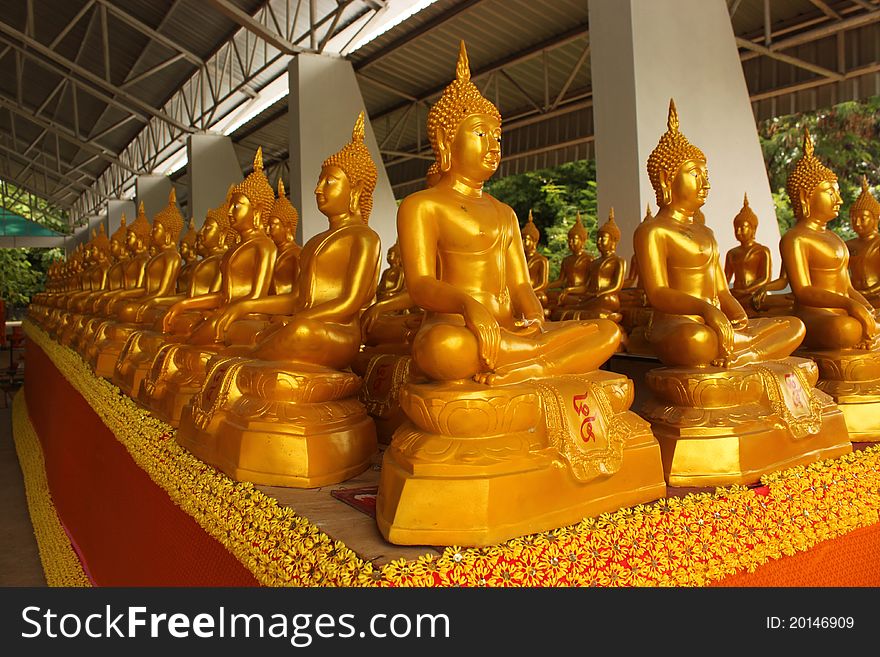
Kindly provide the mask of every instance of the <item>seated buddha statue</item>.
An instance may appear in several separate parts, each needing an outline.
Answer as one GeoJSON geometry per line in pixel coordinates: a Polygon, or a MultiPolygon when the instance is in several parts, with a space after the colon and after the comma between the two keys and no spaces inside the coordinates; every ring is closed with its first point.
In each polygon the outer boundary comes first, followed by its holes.
{"type": "Polygon", "coordinates": [[[588,234],[582,223],[580,214],[578,211],[575,222],[568,232],[568,243],[570,254],[563,259],[558,277],[549,283],[546,289],[546,293],[549,299],[549,305],[551,312],[555,309],[561,292],[582,286],[586,278],[586,274],[593,257],[585,250],[588,234]]]}
{"type": "Polygon", "coordinates": [[[146,375],[159,349],[166,343],[183,342],[190,334],[194,326],[204,318],[200,311],[191,311],[178,314],[165,331],[164,318],[169,309],[182,299],[217,293],[221,288],[222,279],[220,265],[227,248],[238,240],[238,234],[229,227],[228,200],[231,195],[231,187],[225,201],[219,206],[208,211],[203,224],[196,235],[194,249],[200,259],[195,262],[185,294],[169,305],[158,304],[143,312],[142,323],[150,327],[133,332],[126,342],[116,364],[113,381],[118,387],[131,397],[137,397],[141,382],[146,375]]]}
{"type": "Polygon", "coordinates": [[[198,261],[199,255],[196,249],[197,232],[195,228],[194,219],[191,218],[187,227],[187,231],[180,240],[179,253],[182,263],[177,277],[175,289],[178,294],[185,294],[189,287],[193,272],[198,261]]]}
{"type": "Polygon", "coordinates": [[[758,222],[758,218],[749,206],[747,194],[744,194],[743,207],[734,218],[734,234],[740,245],[728,251],[725,258],[724,273],[731,292],[750,317],[756,314],[755,300],[756,293],[764,289],[771,278],[771,256],[769,248],[755,241],[758,222]]]}
{"type": "Polygon", "coordinates": [[[642,223],[635,232],[634,241],[643,287],[654,312],[647,336],[665,367],[649,371],[645,380],[655,397],[645,405],[643,416],[649,419],[662,448],[668,484],[684,486],[706,486],[755,483],[762,474],[779,468],[845,453],[849,449],[836,407],[813,389],[818,374],[811,360],[789,357],[804,337],[804,324],[795,317],[749,318],[729,289],[721,267],[717,243],[710,228],[694,220],[694,213],[704,204],[710,189],[705,155],[680,132],[675,104],[669,102],[668,129],[648,158],[647,169],[660,208],[656,216],[642,223]]]}
{"type": "MultiPolygon", "coordinates": [[[[84,322],[79,336],[70,344],[84,356],[93,343],[99,326],[105,321],[113,316],[117,306],[125,302],[129,298],[138,296],[143,292],[144,277],[146,264],[149,260],[149,246],[151,239],[152,226],[145,213],[143,203],[139,203],[137,218],[126,228],[126,240],[127,256],[122,260],[121,269],[122,286],[115,289],[109,289],[99,294],[93,303],[90,317],[84,322]]],[[[108,274],[109,282],[112,269],[108,274]]]]}
{"type": "Polygon", "coordinates": [[[880,218],[880,204],[872,194],[868,184],[867,178],[863,175],[861,194],[851,206],[849,211],[852,228],[858,236],[846,242],[849,253],[849,270],[853,287],[875,308],[880,307],[880,232],[878,232],[878,218],[880,218]]]}
{"type": "Polygon", "coordinates": [[[233,477],[265,484],[298,487],[317,487],[341,481],[366,470],[377,451],[375,426],[356,396],[362,380],[349,369],[361,347],[360,315],[376,294],[381,255],[380,238],[368,224],[378,173],[364,141],[364,112],[359,113],[350,143],[324,161],[315,191],[317,207],[328,219],[328,227],[308,240],[300,253],[300,274],[291,293],[241,299],[227,306],[218,322],[221,330],[243,316],[260,311],[285,317],[270,326],[253,347],[227,350],[211,360],[204,387],[186,408],[175,439],[194,454],[233,477]]]}
{"type": "Polygon", "coordinates": [[[89,300],[95,293],[107,289],[107,274],[112,264],[111,247],[111,241],[106,235],[102,223],[90,243],[88,256],[91,266],[83,273],[85,279],[82,292],[72,296],[67,303],[67,314],[58,328],[58,333],[60,344],[69,345],[75,334],[75,328],[83,314],[89,300]]]}
{"type": "MultiPolygon", "coordinates": [[[[641,282],[637,255],[633,252],[622,288],[619,292],[621,320],[620,325],[627,337],[624,342],[624,347],[627,352],[644,356],[653,356],[653,349],[648,342],[645,336],[646,329],[649,325],[653,311],[649,305],[641,282]]],[[[642,222],[652,218],[653,214],[648,204],[642,222]]]]}
{"type": "Polygon", "coordinates": [[[382,301],[390,297],[396,296],[405,289],[405,284],[403,271],[400,256],[399,246],[396,241],[388,250],[387,255],[387,261],[389,266],[382,272],[377,289],[377,301],[382,301]]]}
{"type": "Polygon", "coordinates": [[[521,231],[521,235],[527,261],[529,276],[533,290],[545,311],[545,316],[549,311],[549,299],[546,292],[549,285],[549,276],[550,270],[549,259],[538,251],[538,246],[540,239],[540,232],[534,221],[532,210],[530,210],[527,221],[521,231]]]}
{"type": "Polygon", "coordinates": [[[588,269],[584,285],[561,292],[553,319],[587,319],[600,318],[609,319],[617,323],[621,321],[619,293],[623,285],[626,267],[626,261],[615,253],[621,236],[620,230],[614,220],[614,211],[611,207],[607,222],[598,229],[596,242],[601,256],[592,261],[588,269]]]}
{"type": "Polygon", "coordinates": [[[283,181],[279,177],[278,182],[278,196],[268,217],[268,234],[276,244],[277,252],[273,277],[270,289],[270,294],[286,294],[292,291],[299,272],[299,258],[301,251],[301,247],[296,241],[296,233],[298,221],[298,213],[286,196],[283,181]]]}
{"type": "Polygon", "coordinates": [[[91,280],[90,276],[94,263],[93,243],[97,235],[97,230],[93,229],[91,233],[92,238],[88,242],[79,244],[77,250],[76,257],[78,265],[73,285],[58,302],[54,315],[52,331],[58,339],[68,325],[73,306],[86,295],[90,292],[91,280]]]}
{"type": "Polygon", "coordinates": [[[220,263],[219,282],[216,292],[187,298],[174,304],[163,316],[163,333],[170,333],[182,314],[197,310],[199,318],[183,342],[164,344],[157,353],[139,392],[139,400],[162,419],[175,426],[179,421],[181,409],[202,386],[207,360],[229,345],[236,344],[230,326],[226,321],[226,309],[236,301],[258,299],[267,295],[272,281],[276,255],[276,245],[265,231],[265,220],[275,201],[275,194],[263,171],[262,152],[260,147],[255,155],[253,172],[242,182],[232,188],[228,201],[230,225],[240,239],[225,252],[220,263]]]}
{"type": "Polygon", "coordinates": [[[428,112],[427,133],[442,176],[434,186],[406,197],[398,207],[397,228],[409,296],[426,314],[413,342],[412,359],[421,381],[408,383],[400,392],[400,404],[407,417],[384,452],[377,502],[377,523],[384,537],[395,544],[474,545],[493,544],[519,534],[545,531],[615,507],[652,499],[664,493],[658,447],[643,421],[628,411],[632,390],[628,378],[597,370],[615,351],[621,338],[614,323],[606,320],[548,322],[530,280],[519,224],[512,209],[489,195],[482,187],[500,165],[501,114],[471,81],[466,51],[462,42],[455,78],[428,112]]]}
{"type": "Polygon", "coordinates": [[[96,374],[101,377],[112,378],[117,360],[128,337],[145,324],[144,313],[157,306],[172,303],[176,298],[176,283],[181,264],[178,248],[178,242],[184,221],[176,202],[176,193],[172,187],[167,205],[154,216],[151,232],[152,255],[145,265],[142,287],[138,290],[132,290],[123,303],[118,304],[113,316],[101,325],[95,332],[95,339],[86,355],[96,374]]]}
{"type": "Polygon", "coordinates": [[[842,201],[835,174],[816,158],[810,133],[805,130],[802,156],[788,176],[786,189],[795,213],[796,223],[782,237],[779,249],[795,301],[795,312],[806,326],[803,354],[813,359],[819,367],[819,388],[831,396],[843,412],[851,440],[880,441],[880,356],[877,311],[853,285],[848,268],[849,253],[847,246],[837,234],[827,228],[827,223],[837,216],[842,201]]]}

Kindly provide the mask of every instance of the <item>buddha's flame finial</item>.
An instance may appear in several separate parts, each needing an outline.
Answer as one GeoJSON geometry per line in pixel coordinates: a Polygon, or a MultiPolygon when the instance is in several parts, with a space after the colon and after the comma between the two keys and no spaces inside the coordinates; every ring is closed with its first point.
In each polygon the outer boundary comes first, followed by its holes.
{"type": "Polygon", "coordinates": [[[521,232],[523,236],[531,236],[534,242],[537,243],[540,238],[540,233],[534,221],[532,209],[530,209],[527,222],[521,232]]]}
{"type": "Polygon", "coordinates": [[[353,128],[351,141],[354,143],[363,143],[365,140],[365,126],[364,111],[361,110],[353,128]]]}
{"type": "Polygon", "coordinates": [[[141,215],[141,214],[145,215],[145,208],[144,201],[140,201],[138,208],[138,214],[141,215]]]}
{"type": "Polygon", "coordinates": [[[468,57],[464,40],[460,40],[460,46],[459,55],[456,68],[456,79],[463,83],[470,81],[471,76],[468,57]]]}
{"type": "Polygon", "coordinates": [[[177,201],[175,188],[172,185],[171,190],[169,196],[169,204],[173,204],[177,201]]]}
{"type": "Polygon", "coordinates": [[[278,187],[277,185],[278,191],[277,195],[279,199],[280,198],[284,197],[286,194],[285,187],[284,189],[283,179],[279,177],[278,182],[278,187]]]}
{"type": "Polygon", "coordinates": [[[262,146],[259,146],[255,154],[253,163],[254,167],[254,171],[263,171],[263,161],[262,146]]]}
{"type": "Polygon", "coordinates": [[[650,205],[650,203],[646,203],[646,211],[644,219],[652,218],[653,217],[652,212],[650,205]]]}
{"type": "Polygon", "coordinates": [[[608,221],[600,228],[600,232],[605,232],[617,243],[621,237],[621,232],[614,219],[614,210],[612,205],[609,210],[608,221]]]}
{"type": "Polygon", "coordinates": [[[814,151],[814,144],[808,128],[805,125],[804,132],[803,148],[806,157],[813,157],[814,151]]]}
{"type": "Polygon", "coordinates": [[[612,221],[613,223],[614,217],[614,210],[612,205],[609,210],[609,221],[612,221]]]}
{"type": "Polygon", "coordinates": [[[533,214],[533,212],[531,208],[529,211],[528,218],[528,222],[530,223],[534,223],[533,214]]]}
{"type": "Polygon", "coordinates": [[[866,210],[876,217],[880,216],[880,204],[871,192],[867,177],[863,175],[861,183],[861,193],[850,207],[850,215],[852,219],[859,212],[866,210]]]}
{"type": "Polygon", "coordinates": [[[869,184],[866,175],[863,175],[861,181],[862,192],[865,193],[869,193],[869,184]]]}
{"type": "Polygon", "coordinates": [[[744,207],[748,207],[749,206],[748,195],[747,197],[747,192],[744,192],[744,198],[743,205],[744,207]]]}
{"type": "Polygon", "coordinates": [[[679,132],[679,119],[676,107],[674,101],[674,99],[670,98],[667,123],[668,130],[671,132],[679,132]]]}

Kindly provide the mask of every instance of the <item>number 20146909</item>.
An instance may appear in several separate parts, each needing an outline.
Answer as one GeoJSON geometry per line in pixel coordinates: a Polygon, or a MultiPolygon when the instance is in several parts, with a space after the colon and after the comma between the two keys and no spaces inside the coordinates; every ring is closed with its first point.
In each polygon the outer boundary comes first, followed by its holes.
{"type": "Polygon", "coordinates": [[[854,626],[854,618],[841,616],[837,617],[813,616],[795,616],[787,617],[768,616],[766,619],[766,629],[852,629],[854,626]]]}

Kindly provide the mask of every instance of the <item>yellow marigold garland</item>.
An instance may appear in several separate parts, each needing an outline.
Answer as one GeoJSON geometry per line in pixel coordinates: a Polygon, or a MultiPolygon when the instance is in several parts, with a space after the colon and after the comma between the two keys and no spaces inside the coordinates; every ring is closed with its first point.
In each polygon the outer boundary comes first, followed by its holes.
{"type": "Polygon", "coordinates": [[[91,583],[86,575],[55,510],[46,476],[44,460],[39,440],[29,417],[23,389],[15,396],[12,413],[14,442],[23,476],[28,507],[47,584],[53,587],[90,587],[91,583]]]}
{"type": "Polygon", "coordinates": [[[247,483],[235,482],[193,457],[173,440],[173,429],[152,417],[107,381],[96,378],[76,353],[53,342],[41,329],[27,321],[25,334],[44,350],[146,472],[184,510],[246,566],[263,585],[348,586],[704,586],[736,572],[751,571],[770,560],[804,551],[819,543],[880,521],[880,445],[835,459],[778,472],[764,478],[761,491],[735,486],[680,498],[668,498],[582,521],[578,524],[484,548],[448,548],[439,556],[427,554],[413,561],[400,559],[378,568],[320,530],[309,521],[247,483]]]}

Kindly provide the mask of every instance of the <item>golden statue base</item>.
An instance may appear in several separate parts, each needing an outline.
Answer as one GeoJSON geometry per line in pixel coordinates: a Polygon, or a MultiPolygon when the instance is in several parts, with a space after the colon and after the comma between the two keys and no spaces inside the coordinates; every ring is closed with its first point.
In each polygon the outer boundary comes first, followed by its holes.
{"type": "Polygon", "coordinates": [[[395,433],[391,445],[385,450],[377,502],[377,522],[383,537],[395,544],[480,546],[497,544],[513,537],[573,524],[587,517],[650,501],[666,495],[660,451],[647,423],[629,410],[633,393],[632,381],[622,376],[599,370],[586,375],[548,378],[523,384],[489,387],[470,382],[410,384],[401,389],[400,404],[408,418],[395,433]]]}
{"type": "Polygon", "coordinates": [[[819,373],[817,388],[830,396],[843,413],[850,438],[853,442],[880,442],[880,352],[850,349],[833,351],[799,351],[798,355],[810,358],[817,364],[819,373]]]}
{"type": "Polygon", "coordinates": [[[292,365],[221,356],[212,361],[203,389],[184,410],[175,440],[198,458],[216,467],[234,479],[267,485],[301,488],[313,488],[337,483],[358,475],[369,467],[377,451],[375,426],[356,396],[362,380],[353,373],[292,365]]]}
{"type": "Polygon", "coordinates": [[[818,378],[818,369],[812,361],[801,358],[789,358],[730,369],[708,367],[703,369],[657,368],[647,373],[646,383],[654,395],[643,407],[642,416],[650,421],[663,455],[663,465],[668,485],[678,487],[709,487],[756,483],[766,473],[848,453],[852,449],[843,415],[829,396],[814,387],[818,378]]]}
{"type": "MultiPolygon", "coordinates": [[[[389,444],[396,429],[405,421],[406,417],[400,406],[399,397],[402,387],[411,381],[412,357],[408,354],[374,352],[367,360],[363,374],[363,384],[359,390],[358,397],[375,423],[379,443],[389,444]]],[[[358,367],[352,367],[357,371],[358,367]]]]}
{"type": "Polygon", "coordinates": [[[224,348],[224,345],[194,345],[173,343],[163,345],[154,358],[147,376],[143,379],[138,394],[138,401],[153,412],[160,419],[174,427],[178,427],[183,409],[196,394],[201,390],[208,361],[224,348]]]}
{"type": "Polygon", "coordinates": [[[161,347],[167,343],[173,343],[182,341],[182,336],[170,336],[154,330],[138,330],[129,336],[117,360],[113,375],[113,383],[130,397],[136,398],[141,387],[141,383],[149,373],[153,360],[161,347]]]}

